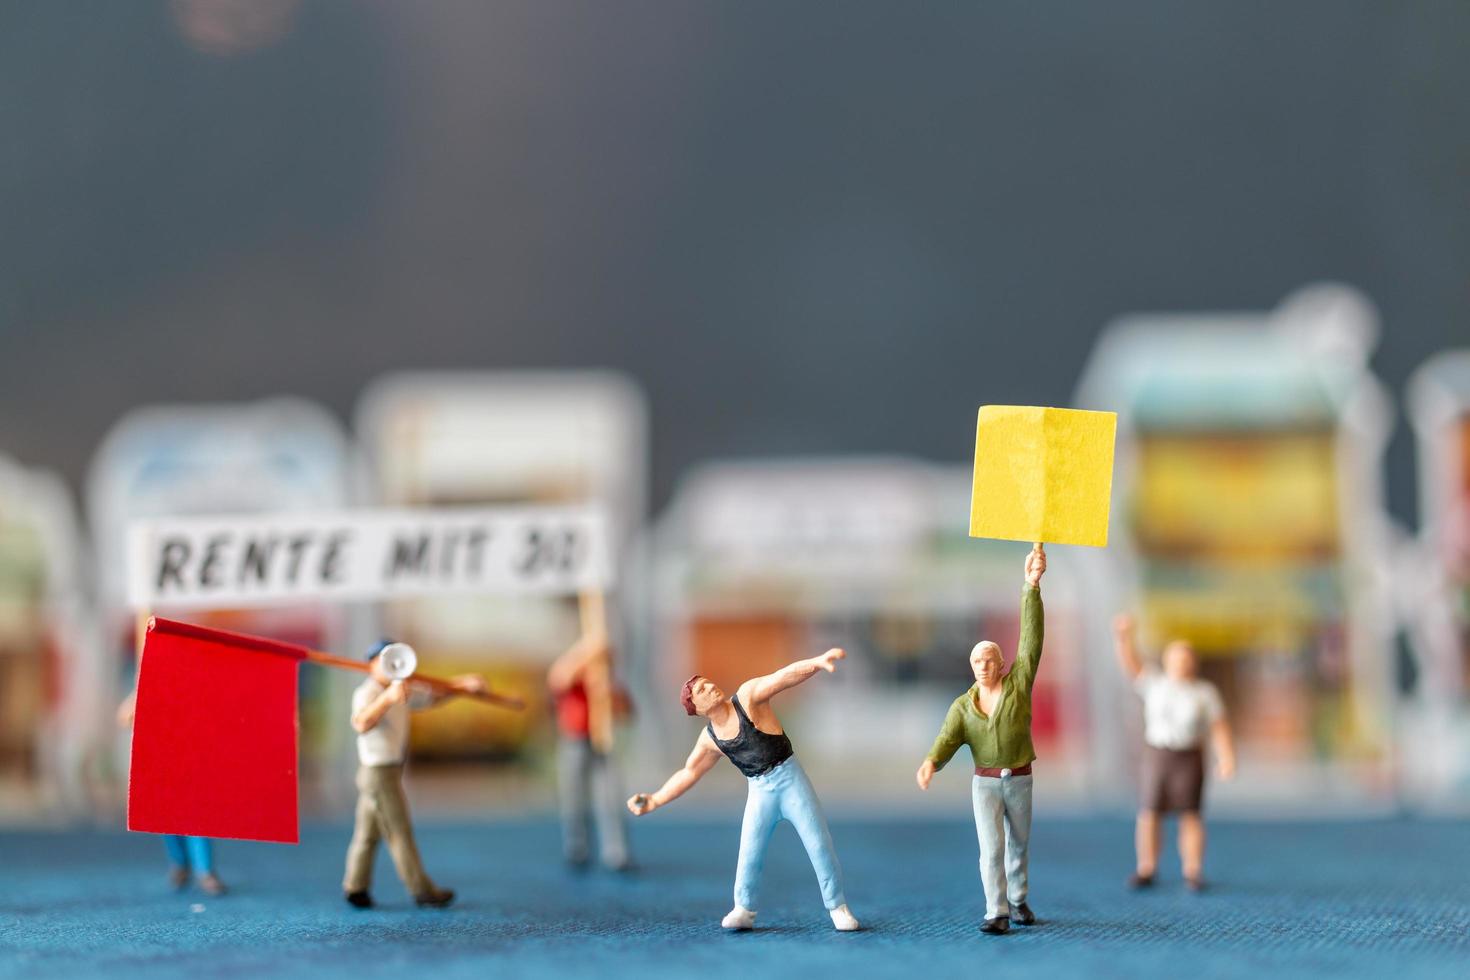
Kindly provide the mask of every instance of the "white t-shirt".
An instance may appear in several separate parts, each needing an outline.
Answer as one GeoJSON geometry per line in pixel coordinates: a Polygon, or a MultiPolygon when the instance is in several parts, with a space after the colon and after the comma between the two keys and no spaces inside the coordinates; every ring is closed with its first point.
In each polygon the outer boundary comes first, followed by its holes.
{"type": "MultiPolygon", "coordinates": [[[[365,766],[402,765],[406,755],[410,711],[429,706],[433,699],[431,692],[410,685],[408,703],[397,703],[388,708],[373,728],[357,736],[357,748],[360,763],[365,766]]],[[[354,691],[351,703],[351,712],[354,716],[372,702],[386,688],[369,675],[354,691]]]]}
{"type": "Polygon", "coordinates": [[[1148,745],[1159,748],[1180,750],[1200,748],[1207,739],[1211,725],[1224,717],[1223,704],[1217,689],[1212,683],[1199,679],[1177,681],[1156,670],[1145,670],[1135,679],[1135,688],[1144,702],[1144,739],[1148,745]]]}

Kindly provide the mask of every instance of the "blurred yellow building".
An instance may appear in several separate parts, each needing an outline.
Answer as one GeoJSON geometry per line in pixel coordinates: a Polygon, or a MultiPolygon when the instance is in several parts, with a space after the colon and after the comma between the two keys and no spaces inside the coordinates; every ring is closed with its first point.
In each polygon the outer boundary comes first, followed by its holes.
{"type": "MultiPolygon", "coordinates": [[[[1080,386],[1082,405],[1120,412],[1113,543],[1105,559],[1108,586],[1088,593],[1096,601],[1094,658],[1111,659],[1106,619],[1113,610],[1137,611],[1146,648],[1155,651],[1174,638],[1188,639],[1201,655],[1203,674],[1222,690],[1244,754],[1239,784],[1222,791],[1241,801],[1332,805],[1390,800],[1392,793],[1392,607],[1387,585],[1394,533],[1383,504],[1381,460],[1391,421],[1388,399],[1366,365],[1376,338],[1376,315],[1364,299],[1342,286],[1305,288],[1270,313],[1231,315],[1126,316],[1103,332],[1080,386]]],[[[1136,724],[1137,706],[1114,677],[1100,697],[1102,730],[1136,724]]],[[[1130,754],[1136,733],[1123,738],[1100,730],[1099,744],[1114,759],[1130,754]]]]}

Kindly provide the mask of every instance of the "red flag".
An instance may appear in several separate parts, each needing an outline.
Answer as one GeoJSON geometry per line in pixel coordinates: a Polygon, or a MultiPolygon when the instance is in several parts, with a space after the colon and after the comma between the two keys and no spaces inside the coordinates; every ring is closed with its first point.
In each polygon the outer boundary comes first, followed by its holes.
{"type": "Polygon", "coordinates": [[[133,733],[127,827],[134,831],[294,843],[299,840],[297,802],[297,666],[309,651],[292,644],[157,618],[150,621],[139,672],[133,733]]]}

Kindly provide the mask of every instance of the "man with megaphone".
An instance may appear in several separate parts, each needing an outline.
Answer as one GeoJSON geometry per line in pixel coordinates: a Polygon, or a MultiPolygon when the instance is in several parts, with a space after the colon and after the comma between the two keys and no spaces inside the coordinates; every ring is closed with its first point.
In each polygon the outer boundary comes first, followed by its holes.
{"type": "Polygon", "coordinates": [[[409,645],[384,641],[369,651],[369,676],[355,689],[351,704],[351,725],[357,733],[359,768],[356,783],[359,792],[353,837],[348,850],[343,885],[346,902],[360,909],[374,905],[369,891],[378,842],[385,839],[399,877],[419,906],[444,907],[453,902],[454,891],[438,887],[424,871],[415,840],[402,780],[408,740],[410,712],[431,707],[456,694],[475,694],[487,691],[483,678],[470,674],[453,677],[446,689],[432,690],[411,680],[418,657],[409,645]]]}

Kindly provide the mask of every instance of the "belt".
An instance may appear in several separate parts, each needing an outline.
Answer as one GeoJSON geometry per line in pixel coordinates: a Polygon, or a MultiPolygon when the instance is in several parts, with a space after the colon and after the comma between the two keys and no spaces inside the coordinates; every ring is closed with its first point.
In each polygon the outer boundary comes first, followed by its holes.
{"type": "Polygon", "coordinates": [[[1031,775],[1033,766],[1029,763],[1021,767],[1013,768],[976,767],[974,771],[977,776],[997,778],[1003,778],[1012,776],[1031,775]]]}

